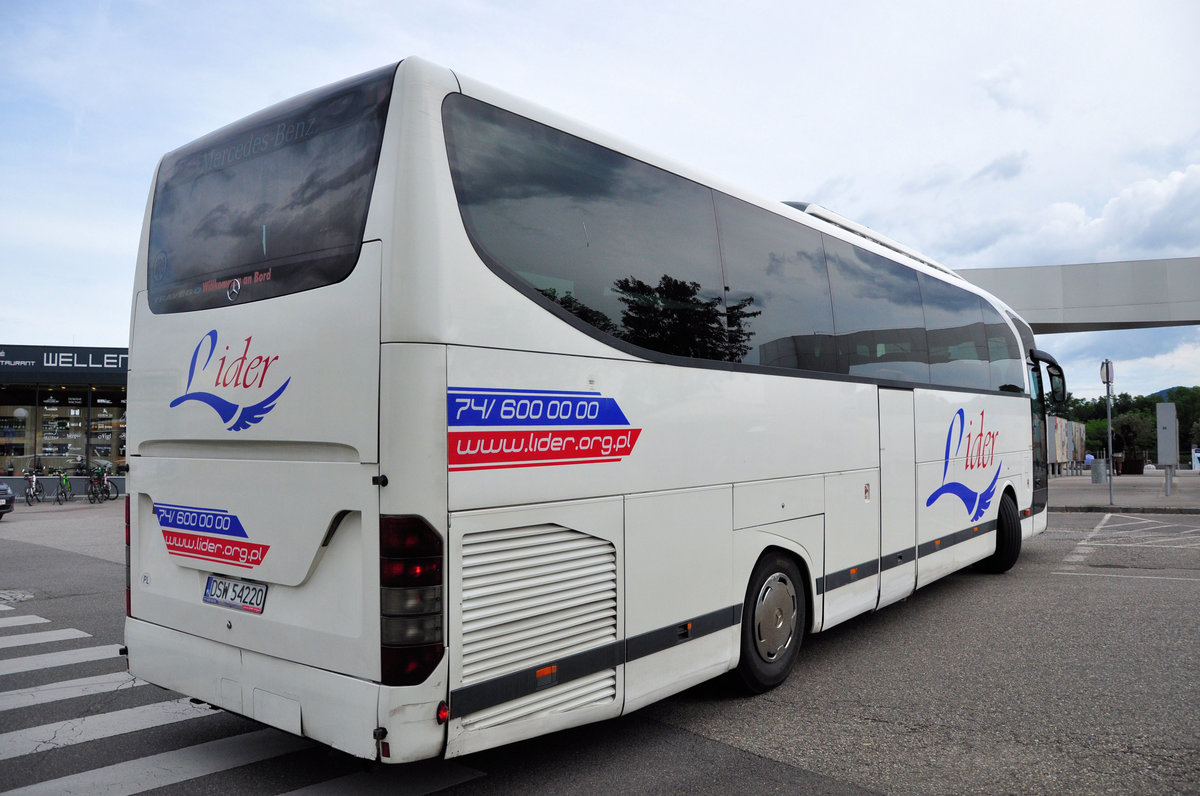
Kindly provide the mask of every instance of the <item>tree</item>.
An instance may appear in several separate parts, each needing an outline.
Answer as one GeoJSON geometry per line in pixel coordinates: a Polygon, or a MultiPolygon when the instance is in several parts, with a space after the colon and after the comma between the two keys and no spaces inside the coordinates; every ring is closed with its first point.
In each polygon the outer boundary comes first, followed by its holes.
{"type": "Polygon", "coordinates": [[[1107,458],[1107,442],[1108,426],[1106,418],[1086,420],[1085,427],[1085,448],[1100,458],[1107,458]]]}
{"type": "Polygon", "coordinates": [[[1089,421],[1106,419],[1106,398],[1088,399],[1079,398],[1068,392],[1065,404],[1066,418],[1073,421],[1085,423],[1089,421]]]}
{"type": "Polygon", "coordinates": [[[1124,452],[1123,473],[1141,473],[1145,461],[1143,451],[1154,446],[1156,442],[1156,422],[1152,416],[1143,412],[1131,411],[1113,418],[1114,452],[1119,448],[1124,452]]]}

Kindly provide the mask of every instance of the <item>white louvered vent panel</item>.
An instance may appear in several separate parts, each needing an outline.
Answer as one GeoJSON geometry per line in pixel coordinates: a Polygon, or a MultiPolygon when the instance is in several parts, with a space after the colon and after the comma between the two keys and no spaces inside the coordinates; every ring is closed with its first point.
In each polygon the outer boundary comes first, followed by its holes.
{"type": "Polygon", "coordinates": [[[469,635],[466,640],[477,651],[534,639],[547,632],[555,632],[571,626],[595,625],[606,622],[611,613],[611,602],[600,605],[585,605],[554,613],[552,622],[545,617],[539,616],[507,623],[499,627],[485,627],[469,635]]]}
{"type": "Polygon", "coordinates": [[[462,607],[463,627],[463,685],[468,685],[601,646],[616,639],[617,593],[615,548],[610,542],[553,524],[467,534],[464,538],[462,607]]]}
{"type": "Polygon", "coordinates": [[[474,662],[464,662],[463,677],[464,684],[488,679],[532,666],[534,661],[546,661],[564,657],[594,648],[610,640],[613,636],[606,627],[586,633],[563,634],[559,637],[543,640],[536,644],[521,646],[506,653],[494,651],[474,662]]]}
{"type": "Polygon", "coordinates": [[[464,728],[474,730],[484,729],[523,719],[612,703],[616,696],[616,673],[612,669],[544,690],[497,707],[478,712],[462,718],[464,728]]]}
{"type": "Polygon", "coordinates": [[[531,576],[523,571],[513,575],[523,575],[520,579],[504,584],[494,584],[484,589],[464,589],[464,598],[484,612],[496,606],[504,606],[511,602],[513,595],[519,594],[523,600],[532,600],[544,595],[561,593],[565,589],[576,592],[598,587],[602,589],[611,584],[612,562],[607,560],[601,563],[582,567],[574,574],[564,573],[547,578],[531,576]]]}

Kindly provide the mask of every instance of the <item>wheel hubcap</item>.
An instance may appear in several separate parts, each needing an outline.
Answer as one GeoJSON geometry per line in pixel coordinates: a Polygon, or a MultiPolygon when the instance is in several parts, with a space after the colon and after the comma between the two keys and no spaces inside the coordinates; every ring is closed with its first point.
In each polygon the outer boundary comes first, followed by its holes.
{"type": "Polygon", "coordinates": [[[797,602],[795,589],[790,580],[782,573],[775,573],[764,583],[756,603],[754,621],[756,651],[764,661],[773,662],[788,649],[795,635],[797,622],[797,602]]]}

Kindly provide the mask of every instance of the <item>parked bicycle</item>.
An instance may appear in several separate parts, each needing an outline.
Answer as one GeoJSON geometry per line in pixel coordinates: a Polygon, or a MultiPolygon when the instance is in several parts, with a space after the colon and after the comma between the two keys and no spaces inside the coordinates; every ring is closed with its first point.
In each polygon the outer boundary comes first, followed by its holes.
{"type": "Polygon", "coordinates": [[[62,469],[55,471],[58,487],[55,497],[55,504],[61,504],[68,502],[73,498],[73,494],[70,479],[62,469]]]}
{"type": "Polygon", "coordinates": [[[116,499],[119,493],[119,489],[115,481],[110,481],[108,471],[102,467],[97,467],[94,472],[89,478],[87,486],[87,495],[89,502],[93,503],[116,499]]]}
{"type": "Polygon", "coordinates": [[[44,497],[44,485],[38,481],[37,475],[34,471],[27,471],[23,474],[26,482],[25,497],[27,505],[32,506],[34,502],[41,502],[44,497]]]}

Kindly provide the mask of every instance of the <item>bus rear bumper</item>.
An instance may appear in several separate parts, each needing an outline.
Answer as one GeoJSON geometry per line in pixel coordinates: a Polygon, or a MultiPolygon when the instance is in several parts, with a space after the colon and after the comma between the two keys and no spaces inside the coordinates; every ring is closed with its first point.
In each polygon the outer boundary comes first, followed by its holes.
{"type": "MultiPolygon", "coordinates": [[[[368,759],[379,759],[379,745],[376,738],[381,688],[377,683],[283,660],[128,617],[124,626],[130,673],[138,678],[282,730],[323,743],[355,756],[368,759]]],[[[391,753],[383,762],[407,762],[441,755],[444,743],[444,727],[434,721],[436,702],[424,710],[405,711],[410,715],[423,718],[397,726],[397,716],[392,715],[386,734],[391,753]]]]}

